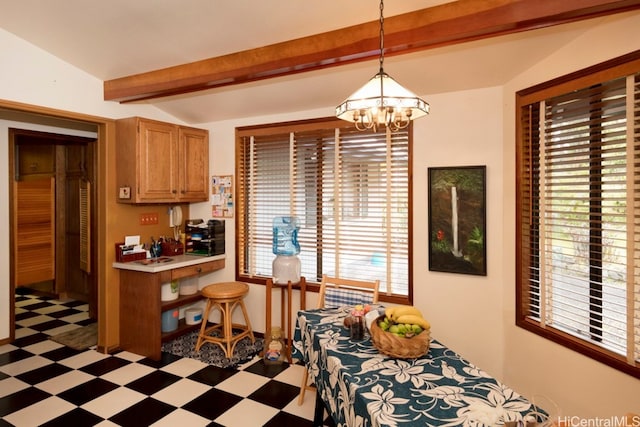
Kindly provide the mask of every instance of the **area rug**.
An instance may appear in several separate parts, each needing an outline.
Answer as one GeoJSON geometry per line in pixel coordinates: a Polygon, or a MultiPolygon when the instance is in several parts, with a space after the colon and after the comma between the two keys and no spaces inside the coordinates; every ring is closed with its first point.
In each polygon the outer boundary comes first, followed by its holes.
{"type": "Polygon", "coordinates": [[[92,324],[74,329],[60,334],[49,337],[49,339],[74,349],[77,350],[85,350],[97,345],[97,323],[92,323],[92,324]]]}
{"type": "Polygon", "coordinates": [[[224,368],[234,368],[243,363],[251,359],[262,351],[263,345],[263,339],[256,336],[255,343],[252,343],[250,337],[244,337],[236,344],[232,358],[227,358],[219,345],[211,343],[206,343],[202,345],[199,351],[195,351],[195,347],[197,342],[198,331],[183,335],[172,341],[167,342],[162,344],[162,351],[179,356],[198,360],[217,367],[224,368]]]}

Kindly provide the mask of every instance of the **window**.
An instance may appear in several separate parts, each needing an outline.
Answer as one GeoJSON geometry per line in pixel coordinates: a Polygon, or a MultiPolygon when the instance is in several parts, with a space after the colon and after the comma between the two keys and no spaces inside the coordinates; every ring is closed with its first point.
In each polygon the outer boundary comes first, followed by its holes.
{"type": "Polygon", "coordinates": [[[634,376],[640,378],[640,51],[629,55],[518,93],[517,98],[517,290],[516,313],[518,325],[634,376]]]}
{"type": "Polygon", "coordinates": [[[318,120],[242,128],[237,129],[236,161],[237,189],[237,237],[238,277],[242,280],[260,283],[272,275],[272,220],[278,216],[297,216],[301,226],[298,235],[301,251],[302,274],[308,282],[319,282],[323,274],[363,280],[379,279],[381,292],[385,300],[408,303],[411,297],[411,228],[410,219],[411,205],[410,128],[397,132],[359,132],[349,123],[332,118],[318,120]]]}

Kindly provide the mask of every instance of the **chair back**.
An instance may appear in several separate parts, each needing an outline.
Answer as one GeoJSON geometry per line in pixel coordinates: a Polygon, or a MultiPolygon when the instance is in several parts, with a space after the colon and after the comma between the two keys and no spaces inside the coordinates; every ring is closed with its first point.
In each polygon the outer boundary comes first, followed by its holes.
{"type": "Polygon", "coordinates": [[[330,277],[325,274],[322,277],[319,293],[318,304],[318,308],[332,307],[351,306],[362,304],[373,304],[378,302],[379,284],[379,280],[371,281],[365,281],[330,277]]]}

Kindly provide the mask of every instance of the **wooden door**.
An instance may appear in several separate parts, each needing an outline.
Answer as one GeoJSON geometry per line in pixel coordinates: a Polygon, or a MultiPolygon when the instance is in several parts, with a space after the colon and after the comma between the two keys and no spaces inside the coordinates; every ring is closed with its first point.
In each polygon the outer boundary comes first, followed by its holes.
{"type": "Polygon", "coordinates": [[[57,202],[60,206],[64,205],[64,209],[59,209],[65,215],[59,215],[60,229],[57,235],[59,250],[64,247],[65,257],[58,257],[60,271],[58,275],[59,288],[63,287],[68,297],[82,301],[89,301],[91,290],[90,274],[91,270],[89,242],[87,234],[91,224],[90,215],[91,200],[90,195],[90,183],[88,179],[91,175],[91,162],[86,161],[90,156],[92,146],[88,144],[69,144],[57,147],[64,162],[58,166],[60,186],[64,184],[64,194],[58,194],[57,202]]]}
{"type": "Polygon", "coordinates": [[[20,181],[14,181],[14,192],[16,203],[14,211],[14,222],[17,226],[14,242],[14,259],[15,265],[16,287],[55,280],[55,178],[49,177],[20,181]]]}
{"type": "Polygon", "coordinates": [[[191,128],[181,127],[179,131],[179,154],[180,192],[179,197],[181,201],[204,201],[208,200],[209,194],[209,156],[208,151],[209,143],[207,130],[191,128]]]}

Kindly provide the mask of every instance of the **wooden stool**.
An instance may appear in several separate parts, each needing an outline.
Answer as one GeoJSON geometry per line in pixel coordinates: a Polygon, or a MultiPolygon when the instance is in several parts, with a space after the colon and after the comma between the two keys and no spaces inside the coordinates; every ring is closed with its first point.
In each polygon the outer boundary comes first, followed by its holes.
{"type": "Polygon", "coordinates": [[[204,310],[202,324],[196,345],[196,352],[206,342],[218,344],[223,350],[227,358],[231,358],[236,344],[240,340],[246,336],[250,336],[253,343],[255,339],[251,326],[248,314],[243,301],[244,297],[248,294],[249,288],[248,284],[241,282],[225,282],[206,286],[202,289],[201,294],[208,299],[205,311],[204,310]],[[220,323],[207,328],[207,322],[210,312],[214,308],[219,308],[221,315],[220,323]],[[239,304],[244,316],[245,324],[236,324],[232,323],[232,315],[234,310],[239,304]],[[210,333],[217,329],[221,329],[221,336],[211,336],[210,333]],[[240,330],[240,333],[233,335],[233,329],[240,330]]]}

